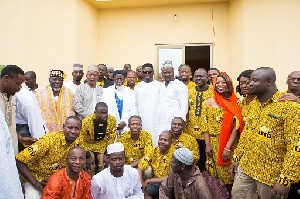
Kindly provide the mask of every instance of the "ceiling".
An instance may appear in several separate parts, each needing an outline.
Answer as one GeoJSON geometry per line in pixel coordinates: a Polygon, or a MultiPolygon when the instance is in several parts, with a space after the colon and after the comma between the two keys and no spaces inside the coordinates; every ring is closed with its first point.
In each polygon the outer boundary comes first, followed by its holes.
{"type": "Polygon", "coordinates": [[[204,3],[219,2],[230,1],[228,0],[84,0],[90,3],[94,6],[100,9],[115,8],[124,8],[143,7],[152,7],[157,6],[174,5],[185,4],[200,3],[204,3]]]}

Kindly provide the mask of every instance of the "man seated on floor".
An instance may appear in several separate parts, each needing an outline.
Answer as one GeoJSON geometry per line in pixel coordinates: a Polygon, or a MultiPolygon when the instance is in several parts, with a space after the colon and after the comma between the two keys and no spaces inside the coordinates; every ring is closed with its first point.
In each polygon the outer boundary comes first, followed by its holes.
{"type": "Polygon", "coordinates": [[[162,182],[166,177],[171,169],[170,162],[172,158],[175,148],[172,144],[172,134],[168,131],[163,131],[159,136],[158,145],[151,154],[144,156],[138,165],[138,169],[140,176],[144,192],[145,199],[159,199],[159,187],[162,182]],[[153,177],[147,176],[145,182],[143,176],[143,171],[147,170],[150,165],[153,171],[153,177]]]}
{"type": "Polygon", "coordinates": [[[104,153],[106,149],[109,144],[113,143],[116,137],[116,118],[113,116],[108,114],[108,108],[105,102],[100,102],[96,104],[94,113],[83,119],[82,124],[82,128],[81,133],[79,137],[83,144],[83,148],[87,151],[89,151],[91,155],[94,160],[94,162],[92,166],[93,170],[89,170],[88,173],[92,176],[97,173],[104,169],[104,164],[103,159],[104,153]],[[94,167],[94,163],[96,164],[94,167]]]}
{"type": "Polygon", "coordinates": [[[152,142],[152,135],[148,132],[144,130],[140,130],[142,129],[142,121],[140,117],[135,115],[136,116],[131,116],[128,121],[128,125],[130,129],[131,130],[127,131],[123,134],[118,137],[118,141],[122,143],[124,145],[125,151],[125,164],[130,164],[133,168],[137,168],[139,162],[140,162],[141,158],[147,154],[151,153],[152,149],[153,149],[152,142]]]}
{"type": "Polygon", "coordinates": [[[160,199],[183,199],[181,198],[190,199],[211,199],[212,197],[207,183],[200,172],[199,168],[193,165],[194,160],[193,154],[189,149],[185,148],[180,148],[175,151],[170,164],[172,169],[168,176],[166,180],[162,182],[159,192],[160,199]]]}
{"type": "Polygon", "coordinates": [[[16,161],[17,167],[22,176],[27,180],[24,185],[25,193],[25,199],[40,199],[44,187],[50,176],[61,169],[66,167],[66,161],[67,155],[70,149],[79,144],[79,140],[76,138],[79,136],[81,128],[81,120],[75,116],[71,116],[66,119],[66,121],[63,126],[63,130],[49,133],[45,135],[40,139],[36,142],[25,149],[16,156],[16,161]]]}
{"type": "Polygon", "coordinates": [[[91,192],[93,199],[115,199],[120,198],[143,199],[143,193],[141,187],[141,183],[139,179],[139,175],[136,169],[133,168],[129,165],[124,165],[125,160],[124,147],[122,143],[118,142],[109,145],[107,149],[109,168],[104,169],[104,170],[97,174],[92,178],[91,188],[91,192]]]}
{"type": "Polygon", "coordinates": [[[87,173],[83,171],[83,167],[85,166],[86,162],[86,153],[82,147],[77,146],[69,150],[67,158],[67,167],[53,174],[49,179],[43,191],[43,199],[52,199],[56,198],[63,199],[92,199],[90,191],[91,178],[87,173]]]}

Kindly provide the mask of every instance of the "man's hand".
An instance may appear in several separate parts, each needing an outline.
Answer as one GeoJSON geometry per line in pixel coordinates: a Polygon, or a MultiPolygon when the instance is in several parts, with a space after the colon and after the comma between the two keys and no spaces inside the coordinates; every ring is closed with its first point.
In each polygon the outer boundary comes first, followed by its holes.
{"type": "Polygon", "coordinates": [[[45,180],[41,180],[43,181],[36,181],[36,182],[32,184],[36,190],[43,191],[43,189],[46,185],[47,181],[45,180]]]}
{"type": "Polygon", "coordinates": [[[145,180],[142,184],[142,190],[144,191],[148,184],[149,183],[147,179],[146,182],[145,180]]]}
{"type": "Polygon", "coordinates": [[[118,125],[117,129],[120,130],[122,130],[126,125],[127,124],[123,121],[121,121],[118,125]]]}
{"type": "Polygon", "coordinates": [[[285,186],[277,182],[276,182],[273,187],[272,196],[272,198],[279,199],[284,199],[282,198],[286,199],[288,198],[288,194],[290,189],[290,187],[285,186]]]}
{"type": "Polygon", "coordinates": [[[226,150],[223,150],[222,159],[224,162],[229,162],[231,154],[230,151],[226,150]]]}
{"type": "Polygon", "coordinates": [[[94,161],[93,157],[89,157],[91,158],[86,159],[86,163],[85,168],[88,172],[89,171],[95,168],[93,168],[94,161]]]}
{"type": "Polygon", "coordinates": [[[205,150],[207,155],[210,156],[212,155],[212,149],[211,145],[206,145],[206,146],[205,150]]]}
{"type": "Polygon", "coordinates": [[[26,137],[18,136],[18,140],[25,146],[28,146],[36,142],[37,140],[38,142],[38,139],[29,137],[26,137]]]}
{"type": "Polygon", "coordinates": [[[298,96],[296,96],[292,93],[287,93],[283,94],[283,95],[279,97],[278,101],[287,101],[285,100],[297,102],[299,103],[299,101],[297,97],[298,96]]]}
{"type": "Polygon", "coordinates": [[[230,173],[232,178],[234,179],[235,173],[237,172],[238,164],[237,162],[232,162],[230,166],[230,173]]]}

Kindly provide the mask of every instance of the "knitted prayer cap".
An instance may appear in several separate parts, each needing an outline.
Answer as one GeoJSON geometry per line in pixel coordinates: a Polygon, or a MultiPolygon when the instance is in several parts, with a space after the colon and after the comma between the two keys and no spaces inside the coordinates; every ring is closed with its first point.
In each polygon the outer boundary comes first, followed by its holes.
{"type": "Polygon", "coordinates": [[[65,75],[63,71],[61,70],[51,70],[50,73],[49,77],[60,77],[65,78],[65,75]]]}
{"type": "Polygon", "coordinates": [[[120,142],[116,142],[118,143],[115,143],[108,145],[107,149],[107,153],[108,155],[113,153],[120,152],[124,151],[124,145],[120,142]]]}
{"type": "Polygon", "coordinates": [[[167,60],[163,63],[163,67],[167,68],[168,67],[172,67],[173,69],[173,66],[172,61],[168,60],[167,60]]]}
{"type": "Polygon", "coordinates": [[[99,72],[99,68],[95,65],[90,65],[89,67],[88,65],[87,72],[92,71],[94,71],[99,72]]]}
{"type": "Polygon", "coordinates": [[[174,152],[174,154],[175,158],[182,163],[186,165],[192,165],[193,163],[193,154],[189,149],[185,148],[180,148],[178,149],[174,152]]]}
{"type": "Polygon", "coordinates": [[[83,70],[83,65],[80,63],[74,63],[73,66],[73,71],[79,71],[83,70]]]}

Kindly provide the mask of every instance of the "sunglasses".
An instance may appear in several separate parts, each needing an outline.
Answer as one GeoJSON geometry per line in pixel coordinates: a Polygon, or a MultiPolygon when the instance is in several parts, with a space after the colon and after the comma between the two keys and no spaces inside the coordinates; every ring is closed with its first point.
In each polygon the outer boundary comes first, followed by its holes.
{"type": "Polygon", "coordinates": [[[153,71],[143,71],[143,74],[152,74],[153,71]]]}

